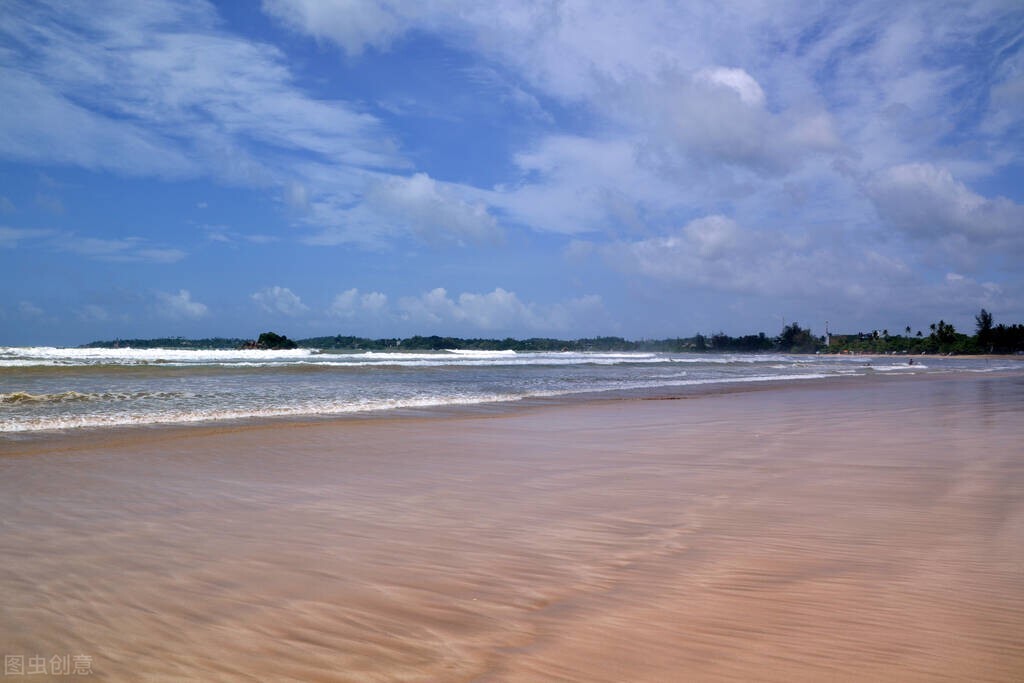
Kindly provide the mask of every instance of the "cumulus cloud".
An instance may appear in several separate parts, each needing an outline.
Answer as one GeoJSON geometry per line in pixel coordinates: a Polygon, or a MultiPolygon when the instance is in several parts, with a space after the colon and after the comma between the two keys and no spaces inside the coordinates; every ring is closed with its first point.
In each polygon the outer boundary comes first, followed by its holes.
{"type": "Polygon", "coordinates": [[[959,236],[972,240],[987,242],[1010,240],[1024,241],[1024,207],[1003,197],[987,198],[972,191],[961,182],[955,179],[948,169],[925,163],[897,165],[878,173],[867,183],[866,190],[882,218],[898,229],[914,237],[937,238],[948,236],[959,236]]]}
{"type": "Polygon", "coordinates": [[[550,135],[542,138],[533,146],[518,153],[513,159],[526,178],[521,184],[500,187],[487,199],[515,219],[539,230],[568,234],[614,230],[618,228],[639,229],[648,217],[659,218],[677,204],[685,191],[643,162],[640,140],[619,137],[596,138],[568,135],[550,135]]]}
{"type": "Polygon", "coordinates": [[[912,272],[907,263],[896,254],[879,251],[855,242],[837,243],[838,235],[807,235],[796,237],[772,230],[745,227],[723,214],[697,218],[669,235],[602,245],[594,248],[612,267],[631,276],[639,276],[687,292],[716,292],[745,297],[771,297],[779,301],[800,300],[803,307],[826,310],[838,307],[848,310],[866,302],[872,306],[892,301],[891,292],[904,289],[913,284],[912,272]]]}
{"type": "Polygon", "coordinates": [[[159,304],[159,310],[160,314],[170,318],[183,319],[198,319],[207,316],[210,311],[205,304],[192,300],[190,292],[184,288],[175,293],[156,292],[156,297],[159,304]]]}
{"type": "Polygon", "coordinates": [[[360,298],[360,304],[363,309],[372,313],[379,313],[385,310],[387,306],[388,300],[386,295],[379,292],[371,292],[362,295],[360,298]]]}
{"type": "Polygon", "coordinates": [[[432,325],[453,325],[488,331],[503,331],[523,328],[538,331],[563,331],[569,329],[583,318],[599,315],[603,312],[603,302],[599,296],[590,295],[569,301],[545,306],[522,301],[515,293],[499,287],[488,293],[463,293],[452,299],[445,288],[435,288],[416,297],[404,297],[399,300],[398,305],[401,317],[414,323],[432,325]]]}
{"type": "MultiPolygon", "coordinates": [[[[376,248],[411,238],[434,245],[496,244],[502,241],[504,232],[488,204],[489,192],[436,180],[425,173],[417,173],[410,176],[371,174],[362,179],[361,184],[344,191],[342,195],[321,195],[310,201],[308,215],[302,220],[317,231],[302,240],[309,244],[330,246],[345,244],[355,244],[376,248]]],[[[318,169],[318,182],[327,183],[337,176],[328,170],[318,169]]]]}
{"type": "Polygon", "coordinates": [[[309,311],[308,307],[302,303],[301,299],[288,288],[277,286],[272,286],[252,294],[251,299],[257,303],[266,312],[291,316],[297,316],[309,311]]]}
{"type": "Polygon", "coordinates": [[[446,288],[438,287],[413,296],[399,296],[393,304],[386,294],[379,292],[364,292],[354,287],[336,295],[328,309],[328,315],[356,323],[373,324],[385,321],[405,326],[411,333],[468,334],[480,332],[491,334],[510,334],[518,330],[528,330],[541,333],[562,332],[607,319],[601,297],[593,294],[572,299],[542,304],[522,300],[516,293],[499,287],[489,292],[464,292],[453,296],[446,288]]]}
{"type": "Polygon", "coordinates": [[[359,315],[379,315],[387,310],[388,299],[385,294],[378,292],[361,293],[357,288],[352,288],[336,295],[328,310],[330,316],[344,318],[353,318],[359,315]]]}
{"type": "Polygon", "coordinates": [[[367,202],[376,213],[411,232],[429,240],[453,239],[459,241],[481,242],[498,240],[502,235],[497,221],[488,211],[486,205],[481,202],[471,203],[461,198],[450,189],[423,173],[417,173],[407,178],[394,176],[377,183],[368,191],[367,202]]]}
{"type": "Polygon", "coordinates": [[[719,214],[692,220],[674,234],[629,242],[622,242],[606,246],[603,250],[606,257],[621,268],[661,280],[689,282],[715,286],[727,289],[744,289],[757,286],[752,266],[761,266],[760,260],[767,255],[759,248],[765,243],[759,234],[741,229],[733,219],[719,214]]]}
{"type": "Polygon", "coordinates": [[[463,293],[459,295],[457,303],[451,311],[458,318],[466,319],[474,325],[483,329],[509,329],[522,326],[532,329],[543,327],[546,323],[540,316],[535,307],[524,303],[513,293],[497,287],[493,292],[483,294],[471,293],[463,293]]]}
{"type": "Polygon", "coordinates": [[[745,70],[737,68],[714,67],[697,70],[693,75],[669,72],[651,84],[653,93],[637,101],[639,106],[629,110],[635,125],[645,130],[650,140],[650,154],[661,163],[665,172],[685,171],[694,165],[769,175],[785,174],[792,171],[811,155],[840,151],[840,140],[832,116],[823,105],[811,103],[774,112],[766,106],[766,95],[759,82],[745,70]],[[653,108],[654,116],[647,110],[653,108]]]}
{"type": "Polygon", "coordinates": [[[726,257],[741,247],[745,237],[741,232],[735,221],[720,215],[695,220],[686,225],[683,230],[683,234],[700,258],[705,259],[714,259],[726,257]]]}

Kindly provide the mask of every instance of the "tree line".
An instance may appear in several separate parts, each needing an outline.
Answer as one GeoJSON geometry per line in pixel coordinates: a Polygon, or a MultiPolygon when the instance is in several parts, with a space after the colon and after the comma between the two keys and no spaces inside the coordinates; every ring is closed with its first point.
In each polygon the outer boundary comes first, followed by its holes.
{"type": "Polygon", "coordinates": [[[342,351],[438,351],[448,349],[489,351],[508,350],[525,352],[586,351],[719,352],[853,353],[902,354],[941,353],[945,354],[1024,353],[1024,324],[995,324],[991,313],[984,309],[975,317],[976,327],[974,336],[958,332],[953,325],[942,320],[930,325],[927,335],[908,326],[899,334],[891,334],[888,329],[850,334],[817,335],[795,322],[784,326],[779,335],[770,337],[763,332],[734,337],[721,332],[709,335],[697,334],[692,337],[630,340],[615,335],[568,340],[552,338],[463,338],[437,335],[402,338],[369,338],[341,335],[316,337],[294,340],[274,332],[264,332],[255,340],[218,337],[199,339],[172,337],[149,339],[124,339],[91,342],[81,348],[115,348],[120,347],[198,349],[279,349],[302,348],[342,351]]]}
{"type": "Polygon", "coordinates": [[[1024,352],[1024,324],[995,324],[993,314],[983,308],[975,317],[975,328],[973,336],[957,331],[953,324],[940,320],[929,325],[927,335],[921,330],[913,331],[908,324],[901,333],[891,334],[888,329],[860,332],[850,335],[832,335],[828,352],[934,354],[1011,354],[1024,352]]]}

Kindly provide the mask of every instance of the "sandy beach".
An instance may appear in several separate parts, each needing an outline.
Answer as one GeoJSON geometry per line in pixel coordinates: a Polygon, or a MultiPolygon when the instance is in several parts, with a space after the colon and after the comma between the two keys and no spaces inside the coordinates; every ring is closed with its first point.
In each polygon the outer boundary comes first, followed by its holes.
{"type": "Polygon", "coordinates": [[[96,680],[458,681],[877,680],[1021,680],[1024,668],[1024,380],[980,374],[917,378],[850,378],[668,400],[593,401],[375,419],[250,424],[227,427],[126,429],[0,442],[0,651],[14,657],[85,656],[96,680]]]}

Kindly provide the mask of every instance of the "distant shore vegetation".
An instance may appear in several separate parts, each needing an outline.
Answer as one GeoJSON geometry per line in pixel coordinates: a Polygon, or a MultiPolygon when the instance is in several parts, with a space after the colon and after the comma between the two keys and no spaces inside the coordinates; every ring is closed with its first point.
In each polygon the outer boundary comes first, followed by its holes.
{"type": "Polygon", "coordinates": [[[777,336],[768,336],[764,332],[736,337],[721,333],[674,338],[630,340],[614,335],[570,340],[550,338],[466,338],[439,336],[416,336],[405,338],[369,338],[341,335],[316,337],[294,340],[274,332],[264,332],[256,339],[216,337],[197,339],[178,337],[94,341],[80,348],[161,348],[209,350],[214,349],[285,349],[304,348],[331,351],[424,351],[459,350],[544,352],[565,351],[734,352],[830,353],[835,354],[1009,354],[1024,353],[1024,324],[995,324],[992,314],[983,309],[975,317],[974,335],[958,332],[953,325],[942,320],[932,324],[925,330],[915,330],[909,326],[895,333],[887,329],[863,331],[855,333],[818,335],[794,322],[785,326],[777,336]]]}

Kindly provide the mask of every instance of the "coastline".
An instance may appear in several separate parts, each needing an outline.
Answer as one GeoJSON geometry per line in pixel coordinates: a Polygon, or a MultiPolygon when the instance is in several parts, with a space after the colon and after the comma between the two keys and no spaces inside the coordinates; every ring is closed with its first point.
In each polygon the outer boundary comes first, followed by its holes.
{"type": "Polygon", "coordinates": [[[0,425],[0,447],[31,432],[87,434],[93,430],[170,425],[201,426],[260,422],[413,415],[454,410],[504,411],[511,404],[563,402],[643,395],[665,396],[726,390],[733,386],[785,384],[803,379],[825,380],[852,375],[914,375],[959,372],[1022,372],[1021,358],[930,358],[915,364],[912,359],[883,356],[848,356],[741,354],[522,354],[482,352],[451,354],[386,354],[299,356],[252,351],[214,353],[152,349],[94,357],[56,348],[0,362],[4,387],[0,402],[5,418],[0,425]]]}
{"type": "MultiPolygon", "coordinates": [[[[498,417],[543,409],[580,405],[600,405],[619,402],[699,399],[704,397],[761,392],[781,392],[808,389],[839,391],[852,386],[882,386],[902,382],[932,382],[958,378],[1006,378],[1023,377],[1019,372],[1003,370],[987,372],[953,370],[928,374],[883,373],[868,375],[728,381],[661,387],[585,392],[460,404],[446,404],[322,414],[304,414],[244,417],[183,422],[163,422],[109,425],[19,432],[0,432],[0,456],[23,456],[41,453],[123,445],[138,440],[165,440],[198,435],[209,435],[254,430],[309,427],[334,424],[341,425],[366,421],[427,420],[457,417],[498,417]]],[[[1024,360],[1010,356],[992,356],[993,360],[1015,360],[1024,368],[1024,360]]],[[[870,361],[874,356],[857,356],[870,361]]]]}
{"type": "Polygon", "coordinates": [[[992,374],[855,377],[563,401],[536,400],[479,409],[418,410],[382,417],[264,420],[242,424],[119,429],[6,442],[0,460],[1,588],[9,598],[0,609],[0,646],[9,654],[85,653],[99,676],[117,680],[276,678],[296,680],[663,680],[681,675],[700,680],[855,680],[868,678],[1009,680],[1024,668],[1024,515],[1020,376],[992,374]]]}

